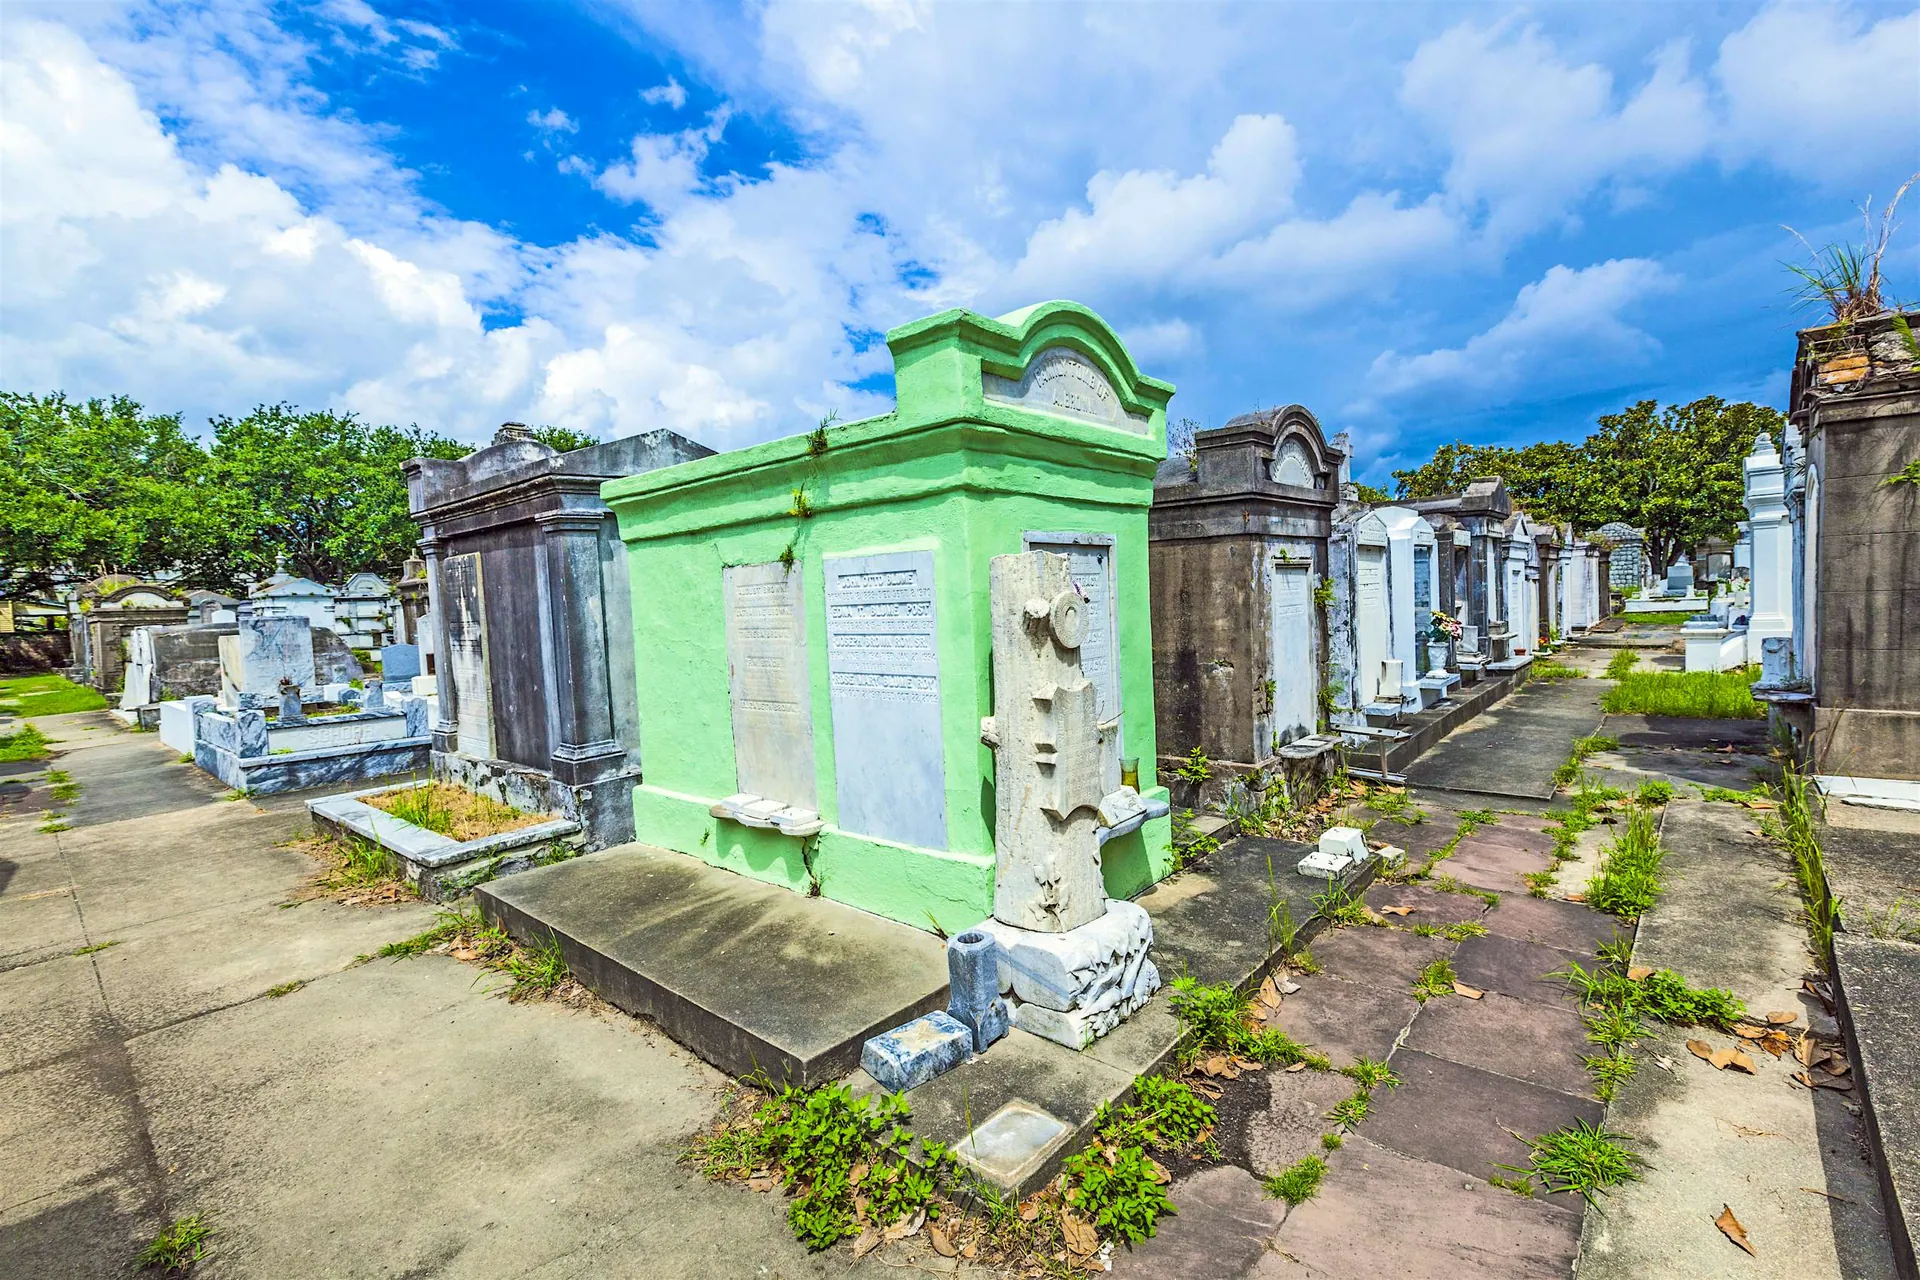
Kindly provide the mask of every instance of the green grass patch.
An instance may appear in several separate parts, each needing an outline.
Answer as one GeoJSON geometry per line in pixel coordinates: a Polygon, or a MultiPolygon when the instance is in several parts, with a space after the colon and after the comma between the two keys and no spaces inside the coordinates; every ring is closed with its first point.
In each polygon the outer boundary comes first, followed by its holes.
{"type": "Polygon", "coordinates": [[[1300,1062],[1317,1071],[1332,1070],[1328,1057],[1302,1046],[1276,1027],[1257,1029],[1249,1025],[1250,995],[1227,983],[1203,984],[1186,974],[1173,980],[1169,994],[1170,1007],[1185,1028],[1177,1060],[1185,1067],[1216,1053],[1233,1054],[1265,1063],[1290,1066],[1300,1062]]]}
{"type": "Polygon", "coordinates": [[[0,735],[0,762],[38,760],[50,757],[49,741],[40,730],[29,724],[10,734],[0,735]]]}
{"type": "Polygon", "coordinates": [[[1423,968],[1414,983],[1413,991],[1417,1001],[1424,1003],[1430,998],[1453,995],[1457,977],[1449,959],[1442,957],[1431,962],[1423,968]]]}
{"type": "Polygon", "coordinates": [[[1551,682],[1587,678],[1586,672],[1559,662],[1550,658],[1538,658],[1529,669],[1529,680],[1551,682]]]}
{"type": "Polygon", "coordinates": [[[1443,874],[1433,878],[1430,886],[1439,891],[1477,898],[1490,907],[1499,905],[1500,895],[1496,892],[1472,887],[1450,875],[1443,874]]]}
{"type": "Polygon", "coordinates": [[[1698,611],[1658,611],[1634,612],[1621,615],[1627,625],[1680,626],[1705,613],[1705,609],[1698,611]]]}
{"type": "Polygon", "coordinates": [[[38,826],[39,831],[43,833],[58,833],[71,829],[71,824],[64,820],[64,815],[55,814],[38,826]]]}
{"type": "Polygon", "coordinates": [[[213,1234],[213,1230],[198,1213],[178,1219],[162,1231],[136,1255],[134,1263],[138,1268],[184,1273],[209,1252],[207,1243],[213,1234]]]}
{"type": "Polygon", "coordinates": [[[290,994],[302,988],[305,984],[305,980],[293,980],[270,988],[263,994],[268,998],[280,998],[290,994]]]}
{"type": "Polygon", "coordinates": [[[1659,839],[1657,822],[1651,809],[1637,806],[1629,811],[1624,831],[1603,850],[1597,871],[1588,884],[1585,900],[1589,906],[1627,920],[1636,919],[1652,906],[1661,888],[1659,875],[1665,852],[1659,839]]]}
{"type": "Polygon", "coordinates": [[[1823,965],[1831,955],[1833,931],[1842,918],[1841,902],[1832,894],[1815,828],[1815,807],[1822,802],[1809,778],[1789,761],[1784,768],[1778,807],[1765,815],[1760,826],[1767,837],[1787,850],[1791,858],[1811,941],[1823,965]]]}
{"type": "Polygon", "coordinates": [[[1322,1133],[1320,1141],[1322,1148],[1330,1152],[1340,1149],[1344,1144],[1344,1135],[1338,1132],[1322,1133]]]}
{"type": "Polygon", "coordinates": [[[1601,752],[1615,750],[1619,744],[1617,740],[1603,735],[1593,734],[1576,739],[1572,745],[1568,759],[1554,772],[1553,779],[1556,786],[1565,787],[1571,785],[1580,777],[1581,767],[1588,758],[1601,752]]]}
{"type": "Polygon", "coordinates": [[[57,675],[37,675],[0,679],[0,709],[26,717],[35,717],[103,709],[108,706],[108,700],[103,694],[57,675]]]}
{"type": "MultiPolygon", "coordinates": [[[[1268,1176],[1262,1183],[1263,1190],[1268,1197],[1283,1200],[1291,1206],[1296,1206],[1312,1198],[1318,1192],[1327,1171],[1325,1159],[1309,1155],[1282,1171],[1268,1176]]],[[[1338,1138],[1338,1134],[1325,1136],[1338,1138]]]]}
{"type": "Polygon", "coordinates": [[[1712,672],[1648,672],[1627,674],[1601,696],[1601,707],[1606,713],[1696,718],[1753,719],[1764,718],[1764,707],[1753,699],[1750,687],[1759,677],[1759,667],[1746,667],[1732,671],[1712,672]]]}
{"type": "Polygon", "coordinates": [[[1636,802],[1644,806],[1654,806],[1666,804],[1671,801],[1674,795],[1674,788],[1671,782],[1661,779],[1651,779],[1642,783],[1635,794],[1636,802]]]}
{"type": "Polygon", "coordinates": [[[1621,1145],[1627,1139],[1621,1134],[1581,1121],[1573,1125],[1529,1140],[1530,1156],[1527,1166],[1498,1165],[1527,1179],[1537,1178],[1549,1193],[1577,1193],[1590,1205],[1597,1194],[1639,1179],[1644,1160],[1621,1145]]]}
{"type": "Polygon", "coordinates": [[[1463,921],[1440,925],[1423,924],[1414,926],[1412,931],[1419,937],[1441,937],[1451,941],[1459,942],[1476,937],[1486,936],[1489,931],[1486,925],[1476,921],[1463,921]]]}
{"type": "Polygon", "coordinates": [[[1639,655],[1632,650],[1621,650],[1615,654],[1609,662],[1605,672],[1606,677],[1617,681],[1631,673],[1639,661],[1639,655]]]}
{"type": "Polygon", "coordinates": [[[120,940],[110,940],[99,943],[85,946],[76,949],[69,954],[75,956],[83,956],[97,953],[120,944],[120,940]]]}

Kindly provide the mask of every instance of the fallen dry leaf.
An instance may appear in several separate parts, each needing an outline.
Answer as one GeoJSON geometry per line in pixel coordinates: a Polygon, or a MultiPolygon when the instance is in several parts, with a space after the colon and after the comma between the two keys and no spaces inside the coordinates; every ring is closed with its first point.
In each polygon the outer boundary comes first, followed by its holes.
{"type": "Polygon", "coordinates": [[[1741,1038],[1749,1040],[1758,1040],[1769,1034],[1765,1028],[1743,1024],[1735,1027],[1732,1033],[1741,1038]]]}
{"type": "Polygon", "coordinates": [[[1745,1053],[1737,1049],[1731,1051],[1726,1065],[1732,1067],[1750,1075],[1757,1074],[1755,1065],[1752,1059],[1745,1053]]]}
{"type": "Polygon", "coordinates": [[[1040,1206],[1036,1200],[1030,1200],[1021,1206],[1019,1216],[1022,1221],[1032,1222],[1037,1217],[1040,1211],[1040,1206]]]}
{"type": "Polygon", "coordinates": [[[1759,1042],[1760,1047],[1776,1058],[1783,1056],[1792,1046],[1792,1041],[1783,1033],[1775,1031],[1766,1034],[1759,1042]]]}
{"type": "Polygon", "coordinates": [[[1078,1257],[1088,1257],[1098,1249],[1098,1235],[1093,1227],[1069,1212],[1063,1212],[1061,1216],[1062,1233],[1069,1250],[1078,1257]]]}
{"type": "Polygon", "coordinates": [[[1235,1055],[1232,1062],[1243,1072],[1252,1072],[1262,1070],[1265,1065],[1260,1062],[1235,1055]]]}
{"type": "Polygon", "coordinates": [[[1643,980],[1654,972],[1653,967],[1642,965],[1636,965],[1628,967],[1627,974],[1629,980],[1637,982],[1643,980]]]}
{"type": "Polygon", "coordinates": [[[868,1227],[856,1240],[853,1247],[853,1256],[857,1259],[862,1257],[876,1248],[884,1241],[884,1234],[876,1228],[868,1227]]]}
{"type": "Polygon", "coordinates": [[[1188,1085],[1195,1092],[1212,1100],[1217,1100],[1224,1094],[1222,1089],[1205,1081],[1197,1080],[1190,1080],[1188,1085]]]}
{"type": "Polygon", "coordinates": [[[1795,1045],[1795,1055],[1798,1061],[1804,1066],[1812,1066],[1812,1057],[1817,1050],[1817,1046],[1810,1036],[1802,1035],[1795,1045]]]}
{"type": "Polygon", "coordinates": [[[1714,1057],[1715,1051],[1711,1045],[1698,1040],[1688,1039],[1686,1043],[1687,1049],[1696,1056],[1711,1063],[1714,1057]]]}
{"type": "Polygon", "coordinates": [[[1767,1023],[1774,1026],[1782,1026],[1789,1025],[1798,1020],[1798,1013],[1794,1011],[1783,1011],[1770,1011],[1766,1016],[1767,1023]]]}
{"type": "Polygon", "coordinates": [[[1792,1073],[1791,1079],[1810,1089],[1813,1087],[1813,1081],[1809,1074],[1805,1071],[1792,1073]]]}
{"type": "Polygon", "coordinates": [[[884,1232],[885,1241],[893,1242],[908,1238],[918,1233],[926,1219],[926,1210],[922,1208],[911,1215],[904,1215],[884,1232]]]}
{"type": "Polygon", "coordinates": [[[1481,990],[1456,980],[1453,984],[1454,994],[1473,1000],[1480,1000],[1485,993],[1481,990]]]}
{"type": "Polygon", "coordinates": [[[869,1165],[865,1162],[860,1162],[853,1166],[848,1176],[849,1185],[858,1186],[865,1178],[869,1171],[869,1165]]]}
{"type": "Polygon", "coordinates": [[[1162,1185],[1168,1185],[1171,1181],[1171,1174],[1161,1163],[1149,1156],[1147,1162],[1152,1170],[1154,1181],[1162,1185]]]}
{"type": "Polygon", "coordinates": [[[1199,1063],[1199,1070],[1210,1077],[1219,1077],[1227,1073],[1227,1059],[1222,1055],[1216,1055],[1199,1063]]]}
{"type": "Polygon", "coordinates": [[[1569,902],[1582,903],[1586,902],[1586,896],[1582,893],[1567,893],[1564,900],[1569,902]]]}
{"type": "Polygon", "coordinates": [[[1851,1071],[1850,1063],[1845,1059],[1837,1055],[1830,1055],[1824,1066],[1825,1071],[1837,1076],[1845,1076],[1851,1071]]]}
{"type": "Polygon", "coordinates": [[[932,1247],[939,1256],[950,1258],[954,1257],[959,1253],[938,1224],[931,1224],[928,1229],[929,1238],[932,1247]]]}
{"type": "Polygon", "coordinates": [[[1306,1070],[1306,1062],[1295,1062],[1284,1069],[1286,1073],[1296,1073],[1306,1070]]]}
{"type": "Polygon", "coordinates": [[[1268,976],[1262,983],[1257,993],[1256,1000],[1270,1009],[1278,1009],[1282,1002],[1281,995],[1272,977],[1268,976]]]}
{"type": "Polygon", "coordinates": [[[1757,1252],[1749,1240],[1746,1232],[1729,1206],[1723,1204],[1722,1213],[1715,1220],[1715,1224],[1729,1240],[1752,1256],[1757,1257],[1757,1252]]]}
{"type": "Polygon", "coordinates": [[[960,1248],[960,1255],[965,1258],[972,1259],[976,1257],[978,1253],[978,1245],[970,1243],[960,1248]]]}
{"type": "Polygon", "coordinates": [[[1391,915],[1403,917],[1411,914],[1416,910],[1412,905],[1393,905],[1383,906],[1380,910],[1382,915],[1391,915]]]}
{"type": "Polygon", "coordinates": [[[768,1176],[757,1176],[749,1179],[748,1184],[751,1189],[757,1192],[769,1192],[773,1190],[779,1185],[777,1180],[768,1176]]]}

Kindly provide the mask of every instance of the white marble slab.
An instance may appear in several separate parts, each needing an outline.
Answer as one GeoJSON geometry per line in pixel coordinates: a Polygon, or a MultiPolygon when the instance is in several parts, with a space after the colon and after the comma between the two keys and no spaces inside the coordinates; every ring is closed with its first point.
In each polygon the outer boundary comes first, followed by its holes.
{"type": "Polygon", "coordinates": [[[738,791],[771,799],[798,809],[818,809],[802,570],[776,562],[726,567],[723,572],[731,708],[738,791]]]}
{"type": "Polygon", "coordinates": [[[447,611],[447,661],[455,698],[454,714],[457,718],[456,748],[459,754],[484,760],[495,755],[490,677],[487,659],[488,642],[485,617],[485,593],[480,556],[476,553],[446,557],[442,566],[442,602],[447,611]]]}
{"type": "Polygon", "coordinates": [[[837,824],[841,829],[926,848],[947,849],[945,783],[934,581],[934,554],[929,550],[827,558],[824,563],[827,650],[836,770],[837,824]]]}

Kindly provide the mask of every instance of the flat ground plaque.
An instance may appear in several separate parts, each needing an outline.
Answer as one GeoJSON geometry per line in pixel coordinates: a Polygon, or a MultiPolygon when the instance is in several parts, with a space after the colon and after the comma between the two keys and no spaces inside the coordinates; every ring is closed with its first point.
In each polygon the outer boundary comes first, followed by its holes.
{"type": "Polygon", "coordinates": [[[947,849],[933,552],[912,551],[826,559],[825,566],[826,631],[837,785],[838,825],[844,830],[926,848],[947,849]]]}
{"type": "Polygon", "coordinates": [[[775,561],[764,564],[726,567],[723,572],[732,719],[738,790],[802,809],[817,809],[802,572],[775,561]]]}

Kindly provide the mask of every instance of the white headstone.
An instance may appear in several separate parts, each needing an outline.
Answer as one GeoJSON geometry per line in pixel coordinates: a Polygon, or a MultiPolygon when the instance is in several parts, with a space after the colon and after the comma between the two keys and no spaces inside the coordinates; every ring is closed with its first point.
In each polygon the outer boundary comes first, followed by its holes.
{"type": "Polygon", "coordinates": [[[455,699],[456,749],[460,755],[483,759],[492,758],[495,752],[484,589],[480,556],[476,552],[444,558],[442,565],[442,606],[447,610],[447,662],[455,699]]]}
{"type": "Polygon", "coordinates": [[[824,561],[827,653],[836,773],[839,828],[924,848],[947,849],[944,765],[934,584],[934,554],[929,550],[829,558],[824,561]]]}
{"type": "MultiPolygon", "coordinates": [[[[1283,744],[1313,732],[1317,714],[1317,667],[1313,660],[1311,573],[1307,562],[1272,560],[1269,566],[1273,695],[1271,715],[1272,738],[1283,744]]],[[[1255,757],[1270,744],[1258,743],[1255,757]]]]}

